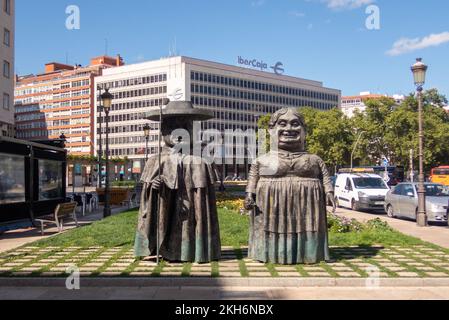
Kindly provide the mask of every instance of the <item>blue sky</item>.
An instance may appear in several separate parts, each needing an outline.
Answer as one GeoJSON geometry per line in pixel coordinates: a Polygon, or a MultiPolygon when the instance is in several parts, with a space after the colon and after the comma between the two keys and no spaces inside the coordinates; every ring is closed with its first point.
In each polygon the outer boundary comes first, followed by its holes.
{"type": "Polygon", "coordinates": [[[134,0],[124,1],[50,0],[32,1],[16,0],[16,70],[20,75],[41,72],[45,63],[52,61],[66,62],[67,55],[69,64],[87,64],[90,58],[105,53],[105,39],[108,39],[108,54],[113,55],[120,53],[127,64],[166,57],[175,43],[178,54],[236,65],[238,56],[261,59],[271,65],[278,61],[283,61],[286,74],[325,82],[325,86],[341,89],[344,96],[366,91],[392,94],[397,93],[407,94],[414,89],[410,69],[416,57],[421,57],[429,66],[426,88],[435,87],[449,97],[449,2],[445,0],[313,0],[228,0],[224,1],[204,0],[134,0]],[[70,5],[77,5],[80,10],[80,30],[70,30],[66,28],[66,8],[70,5]],[[380,30],[368,30],[364,24],[369,15],[364,12],[369,5],[377,5],[380,13],[380,30]]]}

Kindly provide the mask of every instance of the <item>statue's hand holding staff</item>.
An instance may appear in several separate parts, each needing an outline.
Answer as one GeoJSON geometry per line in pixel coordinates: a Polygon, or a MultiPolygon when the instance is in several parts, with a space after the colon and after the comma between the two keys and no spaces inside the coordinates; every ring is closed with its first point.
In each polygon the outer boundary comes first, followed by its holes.
{"type": "Polygon", "coordinates": [[[157,178],[153,180],[152,185],[152,189],[159,191],[163,182],[162,181],[163,176],[160,177],[162,178],[157,177],[157,178]]]}
{"type": "Polygon", "coordinates": [[[247,195],[245,199],[244,205],[246,210],[250,211],[251,210],[255,209],[256,204],[254,199],[254,195],[251,193],[247,193],[247,195]]]}

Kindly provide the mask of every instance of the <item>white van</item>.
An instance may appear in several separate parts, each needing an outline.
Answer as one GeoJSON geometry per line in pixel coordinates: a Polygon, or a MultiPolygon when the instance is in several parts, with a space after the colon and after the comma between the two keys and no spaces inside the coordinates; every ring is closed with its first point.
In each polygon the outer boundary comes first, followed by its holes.
{"type": "Polygon", "coordinates": [[[370,210],[384,210],[385,197],[389,190],[389,188],[382,178],[382,177],[376,174],[362,173],[342,173],[337,175],[335,186],[335,202],[338,207],[346,207],[355,210],[367,209],[370,210]]]}

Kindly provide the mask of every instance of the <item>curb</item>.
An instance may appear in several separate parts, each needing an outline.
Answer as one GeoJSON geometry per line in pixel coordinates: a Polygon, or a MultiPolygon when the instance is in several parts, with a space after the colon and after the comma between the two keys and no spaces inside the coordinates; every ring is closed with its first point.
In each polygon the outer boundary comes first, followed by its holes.
{"type": "MultiPolygon", "coordinates": [[[[310,287],[449,287],[449,278],[382,278],[378,279],[372,278],[271,278],[224,278],[222,279],[212,278],[133,278],[113,277],[115,278],[81,278],[80,281],[84,287],[185,287],[283,287],[287,288],[310,287]]],[[[65,287],[66,278],[0,278],[0,287],[65,287]]]]}

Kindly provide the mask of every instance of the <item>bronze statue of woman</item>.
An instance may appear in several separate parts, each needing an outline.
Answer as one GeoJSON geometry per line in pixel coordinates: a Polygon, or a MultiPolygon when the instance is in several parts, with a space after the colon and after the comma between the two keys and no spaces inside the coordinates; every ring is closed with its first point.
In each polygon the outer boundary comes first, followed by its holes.
{"type": "Polygon", "coordinates": [[[302,115],[294,109],[284,108],[273,114],[269,123],[269,131],[271,138],[271,151],[255,160],[251,167],[245,203],[246,210],[252,210],[250,229],[249,252],[249,257],[257,261],[281,264],[312,264],[329,260],[326,203],[327,198],[333,198],[333,187],[325,164],[321,158],[305,151],[306,126],[302,115]]]}

